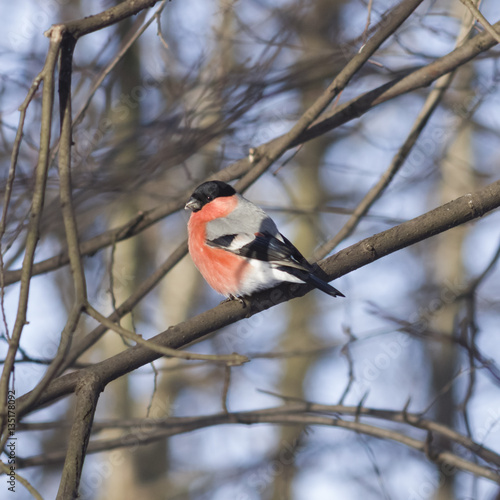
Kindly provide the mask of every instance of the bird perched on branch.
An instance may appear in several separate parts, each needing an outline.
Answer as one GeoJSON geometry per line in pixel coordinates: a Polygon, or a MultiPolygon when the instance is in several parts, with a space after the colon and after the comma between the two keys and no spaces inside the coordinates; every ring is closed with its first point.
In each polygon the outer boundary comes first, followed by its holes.
{"type": "Polygon", "coordinates": [[[194,263],[210,286],[219,293],[229,298],[246,296],[260,290],[271,288],[283,282],[308,284],[334,297],[338,296],[345,297],[342,293],[318,277],[314,268],[303,256],[292,243],[279,232],[275,223],[262,209],[252,203],[236,192],[232,186],[220,181],[209,181],[198,186],[185,206],[192,211],[188,224],[188,233],[189,251],[194,263]]]}

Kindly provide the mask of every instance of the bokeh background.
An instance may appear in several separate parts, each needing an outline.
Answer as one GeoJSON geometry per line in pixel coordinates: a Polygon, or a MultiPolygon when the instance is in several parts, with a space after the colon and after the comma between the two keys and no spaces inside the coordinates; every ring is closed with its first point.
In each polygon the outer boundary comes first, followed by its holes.
{"type": "MultiPolygon", "coordinates": [[[[408,499],[497,498],[499,485],[468,473],[442,471],[423,455],[396,443],[328,426],[218,425],[143,444],[139,424],[123,428],[130,419],[201,416],[222,411],[226,383],[228,411],[250,411],[282,404],[281,396],[327,404],[365,405],[374,408],[418,412],[500,451],[500,382],[493,369],[500,360],[500,271],[495,264],[500,242],[500,213],[496,213],[405,249],[340,278],[335,284],[347,297],[335,300],[316,291],[228,327],[191,348],[195,352],[222,354],[236,352],[251,357],[251,362],[227,371],[222,365],[163,358],[111,383],[100,398],[93,439],[110,439],[136,432],[137,444],[86,456],[81,487],[81,499],[340,499],[408,499]],[[478,361],[460,341],[481,353],[478,361]],[[469,294],[475,279],[483,277],[469,294]]],[[[248,155],[249,150],[286,132],[358,50],[394,2],[384,0],[172,1],[81,39],[76,48],[73,79],[74,143],[72,164],[75,202],[81,239],[86,240],[187,192],[211,174],[248,155]],[[152,22],[138,38],[138,30],[152,17],[152,22]]],[[[407,136],[431,89],[425,88],[389,101],[287,154],[246,191],[245,196],[266,209],[303,254],[313,259],[318,248],[337,234],[361,199],[383,174],[407,136]]],[[[352,234],[336,246],[336,251],[500,178],[500,106],[498,49],[492,49],[458,70],[405,164],[352,234]]],[[[42,33],[52,24],[95,14],[113,5],[112,1],[22,0],[1,5],[0,78],[0,176],[6,180],[21,104],[47,53],[48,41],[42,33]]],[[[472,25],[467,8],[456,0],[425,1],[347,86],[336,106],[451,51],[463,31],[472,25]]],[[[180,210],[137,235],[84,259],[90,300],[101,312],[109,314],[185,240],[188,215],[180,210]]],[[[28,313],[15,372],[16,394],[32,390],[54,356],[72,300],[71,276],[67,266],[32,279],[28,313]]],[[[186,256],[121,323],[147,338],[220,302],[186,256]]],[[[19,432],[18,454],[27,468],[19,470],[47,500],[56,496],[74,400],[66,398],[29,416],[24,422],[45,422],[47,427],[19,432]]],[[[2,244],[5,269],[20,268],[38,150],[41,97],[38,93],[29,108],[7,228],[2,244]]],[[[58,254],[66,244],[59,203],[57,168],[50,169],[37,262],[58,254]]],[[[115,332],[107,332],[75,365],[82,366],[105,359],[128,347],[115,332]]],[[[20,285],[13,283],[3,292],[6,326],[13,328],[20,285]]],[[[500,18],[500,5],[494,0],[483,0],[480,10],[493,23],[500,18]]],[[[83,336],[97,324],[91,320],[79,324],[76,336],[83,336]]],[[[32,498],[18,483],[16,498],[32,498]]],[[[379,420],[378,426],[398,430],[398,425],[379,420]]],[[[5,333],[0,344],[0,357],[6,353],[5,333]]],[[[411,434],[421,439],[425,434],[415,428],[411,434]]]]}

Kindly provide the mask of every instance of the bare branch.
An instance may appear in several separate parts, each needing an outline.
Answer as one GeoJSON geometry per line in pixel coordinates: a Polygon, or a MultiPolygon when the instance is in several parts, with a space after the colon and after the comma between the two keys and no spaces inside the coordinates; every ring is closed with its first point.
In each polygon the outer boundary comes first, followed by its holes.
{"type": "MultiPolygon", "coordinates": [[[[325,114],[323,119],[313,124],[300,138],[300,142],[305,142],[321,135],[365,113],[370,109],[382,103],[401,95],[429,85],[438,78],[460,67],[494,46],[498,42],[485,32],[476,36],[446,55],[425,66],[410,72],[407,76],[400,77],[339,106],[335,109],[325,114]]],[[[500,27],[500,21],[494,27],[500,27]]]]}
{"type": "Polygon", "coordinates": [[[65,500],[71,498],[77,498],[82,469],[91,432],[95,410],[98,402],[99,395],[103,388],[101,382],[97,376],[92,375],[87,378],[81,380],[76,388],[75,393],[77,400],[76,408],[65,460],[62,476],[57,496],[57,500],[65,500]]]}
{"type": "Polygon", "coordinates": [[[89,16],[78,20],[67,22],[62,25],[65,31],[77,39],[85,35],[102,29],[117,23],[127,18],[136,14],[142,10],[151,7],[156,4],[159,0],[127,0],[117,5],[110,8],[96,15],[89,16]]]}
{"type": "Polygon", "coordinates": [[[51,133],[52,114],[54,95],[54,74],[62,38],[62,31],[55,29],[51,33],[50,45],[45,64],[40,74],[35,80],[39,81],[43,80],[42,115],[41,121],[40,144],[35,184],[31,208],[21,276],[21,284],[18,308],[15,322],[0,380],[0,430],[2,434],[5,425],[7,408],[5,404],[10,379],[21,336],[25,323],[34,256],[39,236],[39,227],[45,196],[45,190],[47,174],[51,133]]]}
{"type": "MultiPolygon", "coordinates": [[[[31,496],[37,500],[43,500],[43,499],[39,492],[33,487],[29,481],[20,475],[16,472],[14,472],[15,476],[15,480],[20,482],[28,491],[31,495],[31,496]]],[[[12,472],[7,464],[1,461],[0,462],[0,470],[2,470],[4,474],[8,475],[12,472]]]]}
{"type": "Polygon", "coordinates": [[[500,33],[498,33],[488,21],[474,4],[471,0],[460,0],[471,12],[474,17],[479,20],[482,25],[487,32],[500,44],[500,33]]]}
{"type": "Polygon", "coordinates": [[[216,355],[200,354],[176,350],[144,339],[139,335],[120,326],[99,313],[99,312],[87,303],[85,310],[88,314],[109,329],[114,331],[126,338],[133,341],[137,344],[163,356],[172,357],[187,360],[199,360],[223,363],[229,366],[238,366],[249,361],[248,357],[236,354],[226,355],[216,355]]]}
{"type": "Polygon", "coordinates": [[[245,188],[251,184],[298,139],[320,115],[335,98],[347,85],[352,78],[363,66],[370,57],[380,46],[411,14],[422,2],[422,0],[407,0],[402,2],[391,11],[391,15],[386,22],[368,41],[357,55],[353,57],[323,93],[305,112],[288,133],[269,144],[265,155],[258,154],[259,162],[234,186],[238,190],[245,188]]]}
{"type": "MultiPolygon", "coordinates": [[[[482,459],[496,466],[500,465],[500,456],[491,450],[480,445],[469,438],[441,424],[423,418],[419,415],[405,412],[369,408],[361,406],[324,405],[307,402],[296,402],[277,407],[246,412],[221,413],[198,417],[170,417],[163,419],[133,419],[116,422],[96,423],[95,429],[112,428],[130,428],[131,432],[126,433],[118,438],[93,441],[89,446],[88,451],[93,453],[127,446],[140,444],[144,445],[162,438],[216,425],[269,423],[285,425],[319,425],[343,428],[378,438],[395,441],[424,453],[428,452],[428,458],[437,463],[444,463],[500,483],[500,475],[491,467],[476,464],[452,452],[436,450],[429,451],[426,438],[417,439],[394,429],[383,428],[361,422],[359,418],[374,418],[418,428],[433,433],[439,434],[464,447],[482,459]],[[339,418],[339,415],[355,417],[354,421],[339,418]],[[140,439],[132,429],[140,429],[140,439]]],[[[23,467],[58,462],[63,457],[62,452],[56,451],[48,456],[27,458],[23,462],[23,467]]]]}
{"type": "MultiPolygon", "coordinates": [[[[391,253],[479,217],[500,206],[500,180],[475,193],[465,195],[423,215],[359,242],[322,261],[321,266],[331,280],[381,258],[391,253]]],[[[296,285],[282,285],[282,286],[256,294],[246,300],[244,307],[237,301],[227,302],[175,326],[151,339],[157,344],[177,349],[203,338],[208,334],[237,321],[251,316],[287,300],[304,295],[311,290],[308,286],[296,285]]],[[[80,370],[58,378],[51,383],[38,403],[45,404],[55,399],[73,392],[80,377],[85,377],[88,371],[96,372],[105,384],[158,358],[161,355],[139,346],[127,350],[88,369],[80,370]]],[[[20,406],[19,415],[23,415],[34,408],[22,407],[23,401],[29,397],[29,393],[18,400],[20,406]]]]}
{"type": "MultiPolygon", "coordinates": [[[[207,180],[215,178],[226,181],[243,176],[236,186],[238,190],[242,191],[250,185],[278,158],[301,137],[310,125],[324,110],[340,91],[344,89],[354,75],[377,49],[406,19],[418,6],[423,0],[413,0],[403,2],[392,11],[386,22],[381,24],[379,29],[366,44],[361,52],[350,61],[324,92],[288,133],[257,148],[255,156],[257,160],[254,166],[248,159],[241,160],[226,168],[224,172],[220,172],[215,176],[210,176],[207,180]]],[[[182,208],[192,189],[191,186],[179,199],[162,205],[153,210],[140,214],[128,224],[102,234],[86,242],[82,243],[81,250],[82,255],[92,254],[104,247],[134,235],[147,228],[159,220],[182,208]]],[[[57,256],[37,264],[36,273],[43,273],[57,268],[68,263],[68,256],[65,252],[57,256]]],[[[5,285],[16,282],[19,278],[19,271],[10,271],[5,274],[5,285]]]]}
{"type": "MultiPolygon", "coordinates": [[[[356,228],[361,220],[368,212],[374,203],[378,200],[405,162],[421,134],[449,88],[455,75],[455,70],[438,78],[434,87],[429,94],[406,139],[402,146],[394,156],[392,162],[376,184],[369,191],[358,205],[351,216],[338,233],[329,241],[320,246],[315,252],[315,258],[319,259],[323,258],[327,255],[342,241],[350,236],[356,228]]],[[[471,26],[470,22],[463,26],[457,38],[456,47],[461,46],[469,35],[471,26]]]]}

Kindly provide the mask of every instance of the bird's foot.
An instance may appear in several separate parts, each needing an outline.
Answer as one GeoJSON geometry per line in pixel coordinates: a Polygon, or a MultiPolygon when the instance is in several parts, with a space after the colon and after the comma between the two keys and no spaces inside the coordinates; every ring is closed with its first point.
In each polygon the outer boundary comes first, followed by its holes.
{"type": "Polygon", "coordinates": [[[246,306],[246,304],[245,300],[241,297],[230,294],[226,299],[221,302],[221,304],[225,304],[224,303],[236,300],[244,307],[246,306]]]}

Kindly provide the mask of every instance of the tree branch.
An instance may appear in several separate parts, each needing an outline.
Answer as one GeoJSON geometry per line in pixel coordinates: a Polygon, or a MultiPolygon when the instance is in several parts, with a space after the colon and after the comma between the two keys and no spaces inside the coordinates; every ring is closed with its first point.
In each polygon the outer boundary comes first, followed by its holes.
{"type": "Polygon", "coordinates": [[[52,30],[50,44],[44,67],[39,75],[35,80],[39,82],[43,79],[42,109],[40,139],[40,147],[35,176],[35,185],[29,219],[24,258],[21,273],[21,284],[16,318],[0,381],[0,433],[3,433],[6,420],[7,407],[5,403],[10,379],[21,336],[26,320],[27,308],[32,272],[35,251],[37,246],[39,235],[39,228],[45,197],[45,189],[47,176],[54,94],[54,74],[62,38],[62,30],[52,30]]]}
{"type": "MultiPolygon", "coordinates": [[[[323,117],[322,121],[317,121],[300,137],[298,142],[292,145],[295,146],[319,136],[365,113],[374,107],[391,99],[420,88],[430,85],[433,81],[465,64],[497,44],[496,40],[486,32],[483,32],[446,55],[423,67],[417,69],[405,76],[400,77],[339,106],[323,117]]],[[[500,21],[493,26],[500,28],[500,21]]]]}
{"type": "MultiPolygon", "coordinates": [[[[343,90],[352,78],[386,39],[401,25],[423,0],[406,0],[391,11],[390,15],[381,23],[379,29],[366,44],[361,52],[352,59],[337,76],[325,91],[307,111],[290,131],[276,139],[256,148],[256,155],[257,161],[255,165],[247,159],[241,160],[226,168],[224,172],[220,172],[215,176],[211,176],[206,180],[217,179],[227,181],[244,176],[235,187],[239,190],[252,184],[270,165],[303,136],[305,131],[341,90],[343,90]]],[[[190,187],[176,200],[168,202],[152,210],[140,214],[128,223],[118,228],[108,231],[83,243],[80,250],[82,255],[91,255],[105,247],[134,235],[146,229],[159,220],[181,209],[194,188],[190,187]]],[[[37,264],[35,270],[37,275],[57,268],[67,264],[69,260],[67,251],[37,264]]],[[[19,270],[5,272],[5,285],[11,284],[19,280],[19,270]]]]}
{"type": "MultiPolygon", "coordinates": [[[[404,164],[414,146],[434,112],[437,108],[451,84],[457,71],[453,71],[438,78],[433,88],[427,97],[422,108],[415,121],[405,141],[393,158],[391,163],[379,180],[369,191],[360,202],[350,217],[338,233],[330,240],[321,245],[314,253],[316,259],[324,258],[342,241],[351,235],[361,220],[380,197],[391,182],[396,174],[404,164]]],[[[456,41],[456,47],[461,46],[470,34],[473,22],[464,20],[456,41]]]]}
{"type": "Polygon", "coordinates": [[[94,374],[90,374],[87,378],[81,379],[75,391],[77,402],[71,431],[61,480],[57,496],[57,500],[64,500],[77,498],[82,469],[92,428],[93,420],[100,392],[102,391],[103,387],[98,377],[94,374]]]}
{"type": "Polygon", "coordinates": [[[145,347],[163,356],[187,360],[200,360],[226,364],[228,366],[239,366],[249,361],[248,357],[240,355],[236,353],[225,355],[216,355],[193,353],[170,348],[144,339],[143,337],[116,324],[101,314],[95,309],[91,305],[87,304],[85,308],[88,315],[93,318],[107,328],[117,333],[127,339],[131,340],[137,344],[145,347]]]}
{"type": "MultiPolygon", "coordinates": [[[[500,456],[491,450],[480,445],[469,438],[439,423],[423,418],[418,414],[389,410],[368,408],[360,406],[324,405],[307,402],[288,403],[283,406],[246,412],[220,413],[211,415],[192,417],[132,419],[122,421],[96,423],[95,428],[100,430],[112,428],[130,429],[118,438],[95,440],[88,447],[89,454],[139,444],[145,445],[159,439],[217,425],[238,424],[251,425],[261,423],[268,423],[284,425],[319,425],[344,428],[382,439],[395,441],[426,454],[435,463],[444,463],[500,483],[500,475],[488,466],[479,465],[454,453],[438,450],[429,450],[425,439],[416,439],[396,430],[374,426],[359,421],[362,417],[374,418],[405,425],[440,435],[465,448],[483,460],[496,466],[500,465],[500,456]],[[348,416],[355,417],[354,421],[342,419],[338,416],[348,416]]],[[[63,457],[63,449],[51,453],[24,459],[21,464],[23,467],[49,464],[60,462],[63,457]]]]}
{"type": "MultiPolygon", "coordinates": [[[[500,180],[474,193],[465,195],[416,218],[361,241],[339,252],[320,263],[321,267],[331,280],[339,277],[394,252],[479,217],[500,206],[500,180]]],[[[202,339],[208,334],[244,318],[250,317],[273,306],[296,297],[303,296],[311,290],[307,285],[292,285],[281,286],[254,295],[246,299],[243,306],[237,301],[225,302],[214,308],[169,328],[152,339],[155,343],[177,349],[202,339]]],[[[121,376],[157,359],[161,355],[138,345],[90,367],[60,377],[52,382],[40,399],[38,406],[47,404],[56,399],[73,392],[80,377],[85,378],[89,372],[97,374],[104,385],[121,376]]],[[[20,417],[37,407],[23,407],[19,411],[20,417]]],[[[25,399],[29,397],[29,393],[18,399],[20,407],[25,399]]]]}
{"type": "MultiPolygon", "coordinates": [[[[377,105],[406,93],[429,85],[435,80],[465,64],[478,55],[494,46],[497,42],[487,33],[481,33],[450,53],[423,67],[418,69],[403,77],[398,78],[351,100],[323,114],[323,118],[317,120],[294,141],[290,144],[291,148],[320,136],[362,115],[377,105]]],[[[163,218],[181,209],[192,191],[192,185],[175,200],[167,202],[149,211],[140,213],[133,219],[122,226],[105,232],[81,244],[80,251],[82,255],[92,255],[103,248],[138,234],[163,218]]],[[[247,174],[253,166],[249,159],[245,157],[205,180],[219,179],[227,182],[247,174]]],[[[58,255],[35,264],[33,268],[33,276],[51,271],[68,264],[69,260],[67,250],[58,255]]],[[[278,141],[284,140],[284,135],[255,148],[255,157],[260,158],[265,157],[278,141]]],[[[21,280],[21,270],[5,271],[4,281],[6,286],[21,280]]],[[[500,22],[494,25],[500,28],[500,22]]]]}
{"type": "Polygon", "coordinates": [[[126,0],[96,15],[89,16],[82,19],[67,22],[57,26],[63,26],[65,32],[77,39],[85,35],[102,29],[110,26],[136,14],[142,10],[151,7],[156,4],[159,0],[126,0]]]}
{"type": "Polygon", "coordinates": [[[381,24],[380,28],[366,43],[358,54],[352,58],[326,89],[305,112],[289,132],[269,144],[265,155],[257,154],[258,164],[251,170],[236,184],[235,189],[240,190],[242,186],[247,187],[253,183],[277,159],[296,142],[309,127],[314,122],[333,100],[347,85],[352,78],[363,66],[376,51],[384,41],[388,39],[424,0],[405,0],[391,10],[391,15],[386,18],[386,22],[381,24]]]}
{"type": "Polygon", "coordinates": [[[394,156],[392,162],[380,178],[378,182],[373,186],[363,198],[347,221],[338,233],[330,240],[326,242],[317,249],[314,254],[316,259],[324,258],[327,255],[342,241],[351,235],[361,220],[381,195],[391,182],[394,177],[403,165],[427,123],[441,101],[444,94],[448,89],[455,73],[451,73],[439,79],[436,86],[426,99],[425,103],[404,143],[394,156]]]}
{"type": "Polygon", "coordinates": [[[34,404],[51,380],[58,374],[60,367],[65,360],[71,345],[73,336],[81,316],[83,306],[86,302],[86,281],[80,253],[78,232],[72,197],[71,168],[72,124],[71,99],[71,84],[73,53],[76,41],[71,35],[64,34],[61,44],[60,57],[59,88],[59,96],[61,127],[60,147],[59,154],[60,201],[70,260],[70,265],[74,286],[74,302],[62,332],[56,355],[41,380],[31,392],[30,398],[24,404],[29,405],[34,404]]]}
{"type": "Polygon", "coordinates": [[[474,17],[476,19],[480,22],[486,31],[500,44],[500,33],[496,32],[495,30],[488,21],[474,4],[471,0],[460,0],[470,11],[474,17]]]}

